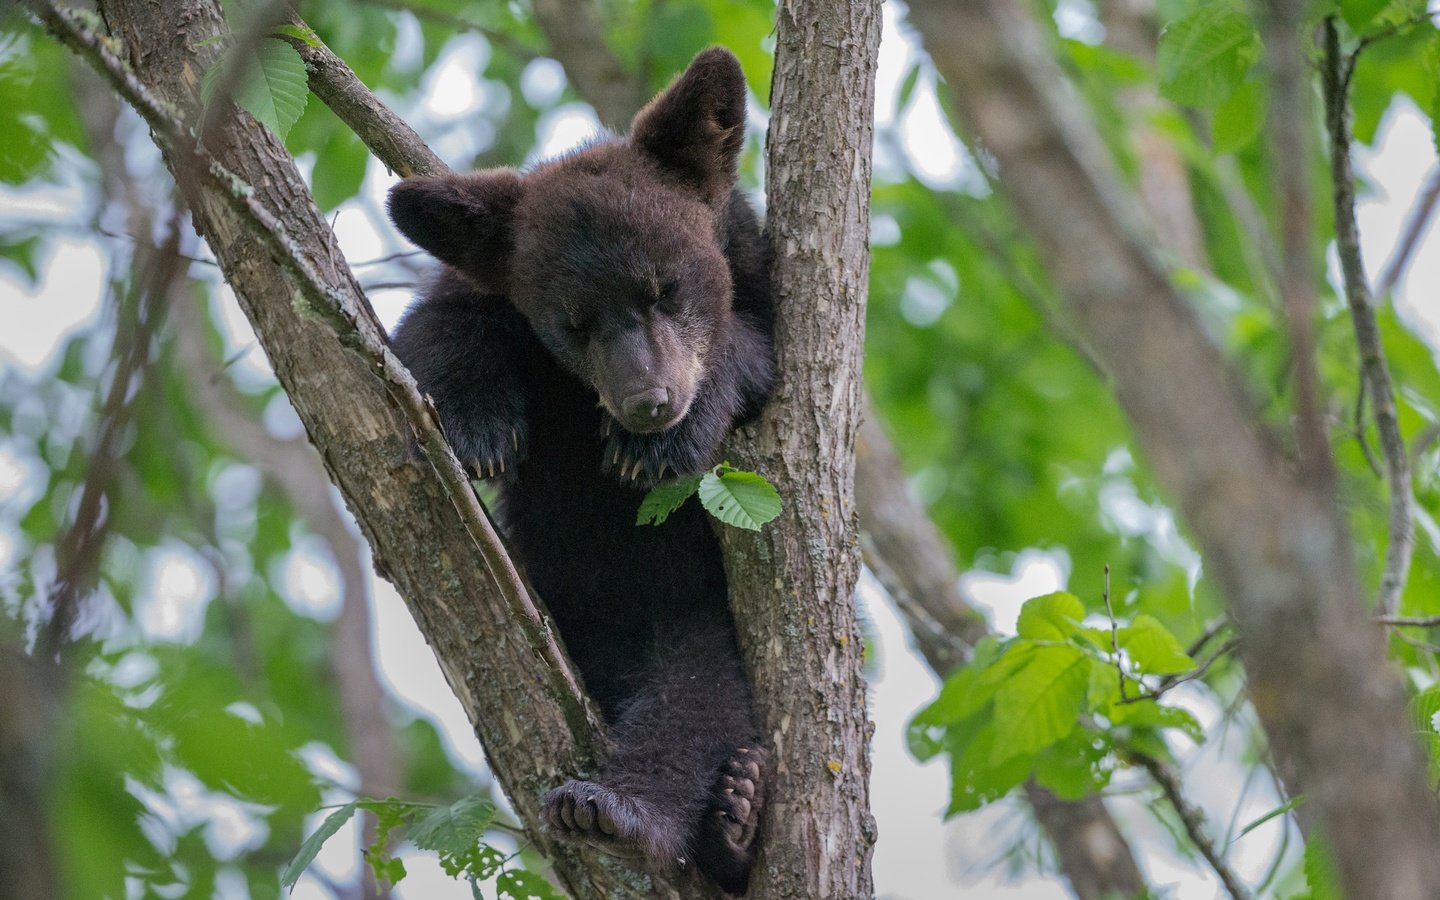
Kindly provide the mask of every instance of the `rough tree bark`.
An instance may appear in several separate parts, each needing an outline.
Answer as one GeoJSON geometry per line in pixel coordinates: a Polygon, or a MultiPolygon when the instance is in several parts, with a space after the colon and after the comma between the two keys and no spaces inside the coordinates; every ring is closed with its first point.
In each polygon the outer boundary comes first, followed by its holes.
{"type": "Polygon", "coordinates": [[[1382,634],[1367,621],[1349,537],[1335,498],[1319,481],[1302,477],[1257,416],[1235,377],[1152,255],[1148,239],[1094,129],[1079,114],[1028,10],[1012,0],[950,4],[934,0],[914,0],[910,13],[947,84],[962,118],[998,163],[1001,185],[1041,250],[1077,321],[1114,383],[1119,401],[1156,476],[1176,501],[1237,621],[1251,697],[1293,796],[1305,793],[1334,852],[1347,897],[1425,898],[1440,896],[1440,812],[1427,788],[1423,762],[1406,725],[1400,680],[1384,658],[1382,634]]]}
{"type": "MultiPolygon", "coordinates": [[[[685,874],[669,880],[629,868],[624,862],[554,842],[536,826],[539,799],[564,776],[595,772],[605,737],[566,691],[564,662],[494,589],[454,492],[446,487],[434,466],[458,470],[452,455],[425,456],[412,438],[422,426],[399,410],[409,384],[371,373],[378,326],[284,148],[247,116],[232,110],[217,115],[206,141],[211,157],[254,189],[237,205],[212,176],[196,177],[195,160],[136,89],[146,91],[173,109],[194,110],[200,77],[218,50],[211,39],[225,30],[218,8],[209,0],[105,0],[100,11],[123,47],[137,84],[109,66],[109,79],[146,113],[167,161],[296,410],[374,550],[377,567],[397,584],[439,660],[538,849],[550,858],[561,881],[577,897],[697,897],[710,895],[685,874]],[[306,310],[303,264],[320,272],[339,305],[353,311],[353,331],[338,341],[324,319],[306,310]],[[254,203],[285,230],[282,242],[258,240],[254,203]],[[370,358],[347,351],[345,343],[367,348],[370,358]]],[[[852,598],[856,566],[848,476],[854,424],[821,408],[809,414],[820,426],[791,477],[825,482],[838,493],[823,502],[848,512],[832,523],[823,509],[803,538],[782,538],[797,514],[769,530],[789,567],[765,560],[765,573],[734,570],[737,586],[760,579],[785,591],[784,615],[740,620],[747,648],[773,674],[779,652],[811,665],[794,669],[816,693],[799,697],[792,681],[756,678],[762,706],[783,743],[774,747],[779,770],[774,816],[793,810],[806,843],[777,830],[752,897],[870,895],[867,737],[852,598]],[[835,639],[808,657],[793,654],[808,638],[770,631],[798,621],[835,639]],[[830,549],[849,558],[830,573],[830,549]]],[[[808,267],[824,267],[817,280],[821,310],[849,323],[853,337],[845,352],[815,358],[788,356],[807,386],[790,392],[792,404],[819,386],[844,385],[857,395],[859,328],[863,315],[865,241],[871,83],[880,21],[872,4],[847,17],[831,9],[818,30],[809,11],[782,18],[778,38],[788,49],[792,87],[777,87],[777,104],[801,120],[807,106],[828,99],[829,78],[842,68],[861,103],[824,115],[831,132],[789,144],[786,153],[771,154],[772,172],[813,168],[811,153],[830,154],[860,186],[837,207],[849,211],[828,254],[809,253],[827,230],[808,220],[792,244],[803,258],[780,265],[793,324],[814,316],[814,299],[796,292],[808,267]],[[844,123],[857,109],[861,119],[852,129],[844,123]]],[[[41,0],[28,0],[43,20],[103,69],[106,48],[77,37],[74,20],[59,16],[41,0]]]]}
{"type": "Polygon", "coordinates": [[[879,0],[786,0],[778,11],[767,169],[767,228],[775,253],[774,278],[779,376],[775,397],[757,424],[737,434],[728,447],[736,465],[762,472],[776,485],[785,503],[778,525],[757,533],[726,529],[721,533],[735,614],[765,730],[775,762],[756,878],[759,890],[774,898],[865,897],[874,894],[869,861],[876,836],[868,800],[870,723],[866,715],[861,643],[854,603],[859,560],[853,477],[855,436],[862,415],[860,370],[869,264],[869,208],[875,72],[881,25],[879,0]],[[776,853],[773,849],[805,847],[804,854],[776,853]]]}

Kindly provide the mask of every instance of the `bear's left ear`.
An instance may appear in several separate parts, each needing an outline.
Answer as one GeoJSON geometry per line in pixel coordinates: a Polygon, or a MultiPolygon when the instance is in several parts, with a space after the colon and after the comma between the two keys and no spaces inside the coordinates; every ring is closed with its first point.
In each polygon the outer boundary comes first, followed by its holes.
{"type": "Polygon", "coordinates": [[[701,52],[675,81],[636,115],[631,127],[631,142],[701,194],[707,202],[716,203],[726,198],[736,182],[738,159],[744,139],[746,89],[743,71],[736,57],[725,48],[715,47],[701,52]]]}
{"type": "Polygon", "coordinates": [[[391,188],[388,203],[389,216],[403,234],[431,255],[469,275],[481,288],[503,291],[514,246],[514,214],[523,190],[523,177],[514,169],[502,168],[473,173],[410,177],[391,188]]]}

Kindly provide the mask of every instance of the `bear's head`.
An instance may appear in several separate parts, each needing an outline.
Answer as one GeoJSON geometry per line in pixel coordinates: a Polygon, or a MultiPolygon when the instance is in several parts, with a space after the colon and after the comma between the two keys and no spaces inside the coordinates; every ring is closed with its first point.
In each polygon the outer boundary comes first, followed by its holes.
{"type": "Polygon", "coordinates": [[[630,432],[660,432],[683,419],[706,372],[712,349],[722,346],[731,323],[732,285],[723,245],[724,225],[743,141],[746,87],[738,61],[725,49],[713,48],[698,55],[687,70],[635,117],[628,137],[595,143],[523,174],[513,169],[406,179],[390,191],[389,215],[404,234],[435,257],[465,274],[480,290],[509,297],[556,360],[595,390],[607,411],[630,432]]]}

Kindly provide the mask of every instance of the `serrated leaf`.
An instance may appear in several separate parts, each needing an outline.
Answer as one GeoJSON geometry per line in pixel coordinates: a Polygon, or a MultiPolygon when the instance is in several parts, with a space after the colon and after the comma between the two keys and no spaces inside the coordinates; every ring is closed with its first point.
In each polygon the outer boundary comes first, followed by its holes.
{"type": "Polygon", "coordinates": [[[495,815],[495,805],[484,797],[467,797],[447,806],[432,811],[414,823],[406,833],[406,837],[420,849],[437,851],[443,855],[461,855],[475,849],[495,815]]]}
{"type": "Polygon", "coordinates": [[[294,857],[281,873],[281,887],[293,888],[308,867],[314,860],[325,842],[336,833],[355,814],[359,803],[350,802],[331,813],[322,823],[302,844],[294,857]]]}
{"type": "Polygon", "coordinates": [[[1167,99],[1189,106],[1210,107],[1224,101],[1241,82],[1258,55],[1260,44],[1254,25],[1244,13],[1227,2],[1203,3],[1193,12],[1170,24],[1161,35],[1158,53],[1161,92],[1167,99]]]}
{"type": "Polygon", "coordinates": [[[995,696],[996,737],[991,761],[998,764],[1011,756],[1036,753],[1068,735],[1076,726],[1085,701],[1089,678],[1090,658],[1078,649],[1066,646],[1037,647],[1029,663],[1001,685],[995,696]]]}
{"type": "Polygon", "coordinates": [[[565,900],[564,895],[559,892],[541,875],[527,870],[512,869],[503,873],[497,878],[496,887],[500,900],[565,900]]]}
{"type": "Polygon", "coordinates": [[[1307,885],[1310,890],[1310,900],[1343,900],[1344,895],[1340,887],[1337,865],[1324,837],[1318,832],[1312,832],[1306,842],[1303,865],[1307,885]]]}
{"type": "Polygon", "coordinates": [[[1119,632],[1119,647],[1128,654],[1135,668],[1146,674],[1177,674],[1187,672],[1197,667],[1195,661],[1186,654],[1176,638],[1159,620],[1147,614],[1136,616],[1131,625],[1121,628],[1119,632]]]}
{"type": "Polygon", "coordinates": [[[660,483],[649,491],[642,500],[637,514],[636,525],[652,524],[657,526],[661,524],[692,495],[697,491],[704,473],[660,483]]]}
{"type": "MultiPolygon", "coordinates": [[[[234,101],[283,140],[303,112],[308,98],[308,77],[303,61],[293,46],[283,40],[271,38],[261,41],[257,47],[254,61],[243,66],[240,82],[233,92],[234,101]]],[[[202,78],[202,97],[206,105],[210,104],[228,64],[228,54],[220,56],[202,78]]]]}
{"type": "Polygon", "coordinates": [[[781,509],[781,502],[778,492],[766,479],[756,473],[736,470],[722,465],[718,472],[707,472],[701,479],[698,490],[702,505],[713,515],[728,525],[758,531],[761,526],[777,517],[781,509]]]}
{"type": "Polygon", "coordinates": [[[1074,595],[1067,592],[1055,592],[1030,599],[1025,602],[1018,617],[1017,632],[1020,637],[1035,640],[1064,641],[1076,633],[1085,614],[1083,603],[1074,595]]]}

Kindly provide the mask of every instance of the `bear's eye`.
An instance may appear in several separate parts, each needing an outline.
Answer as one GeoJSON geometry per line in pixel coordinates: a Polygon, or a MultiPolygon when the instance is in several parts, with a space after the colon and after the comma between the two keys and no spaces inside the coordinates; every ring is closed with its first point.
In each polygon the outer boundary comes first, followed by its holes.
{"type": "Polygon", "coordinates": [[[589,329],[585,323],[579,323],[567,320],[562,326],[566,336],[574,340],[581,340],[585,338],[589,329]]]}
{"type": "Polygon", "coordinates": [[[675,311],[679,305],[679,286],[677,281],[672,280],[665,283],[661,289],[657,301],[657,305],[666,311],[675,311]]]}

